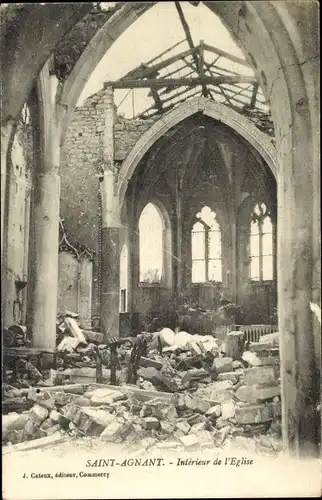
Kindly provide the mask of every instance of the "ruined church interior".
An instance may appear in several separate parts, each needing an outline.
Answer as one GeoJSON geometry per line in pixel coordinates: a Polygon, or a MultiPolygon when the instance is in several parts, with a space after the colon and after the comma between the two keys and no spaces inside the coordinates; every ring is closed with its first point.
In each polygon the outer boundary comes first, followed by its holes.
{"type": "Polygon", "coordinates": [[[247,452],[270,456],[288,454],[297,459],[320,456],[321,437],[320,390],[320,304],[319,51],[317,2],[260,1],[41,3],[4,4],[1,8],[2,95],[1,108],[1,242],[3,378],[3,446],[26,450],[85,438],[140,447],[145,451],[224,449],[229,442],[247,452]]]}

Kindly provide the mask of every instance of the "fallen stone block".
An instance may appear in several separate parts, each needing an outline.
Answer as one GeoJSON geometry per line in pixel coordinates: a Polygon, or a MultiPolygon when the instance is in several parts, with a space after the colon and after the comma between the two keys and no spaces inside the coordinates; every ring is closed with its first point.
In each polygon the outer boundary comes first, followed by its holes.
{"type": "Polygon", "coordinates": [[[226,337],[225,346],[225,353],[228,358],[232,358],[232,360],[240,360],[243,354],[245,346],[245,336],[244,332],[240,331],[234,331],[227,333],[226,337]]]}
{"type": "Polygon", "coordinates": [[[54,401],[55,406],[60,407],[62,407],[75,401],[75,395],[64,392],[56,392],[51,394],[54,401]]]}
{"type": "Polygon", "coordinates": [[[141,410],[141,406],[137,404],[131,404],[130,407],[130,412],[136,414],[138,414],[141,410]]]}
{"type": "Polygon", "coordinates": [[[48,409],[45,408],[37,404],[32,407],[29,413],[29,417],[35,424],[39,425],[48,417],[49,413],[48,409]]]}
{"type": "Polygon", "coordinates": [[[10,446],[3,448],[2,453],[5,454],[11,453],[17,451],[25,451],[35,449],[44,448],[48,446],[52,446],[66,440],[66,435],[63,435],[59,432],[55,433],[55,434],[38,439],[27,442],[20,443],[17,445],[10,446]]]}
{"type": "Polygon", "coordinates": [[[272,343],[268,342],[251,342],[249,348],[250,351],[253,352],[269,351],[273,346],[272,343]]]}
{"type": "Polygon", "coordinates": [[[280,386],[279,385],[269,386],[268,387],[264,386],[261,386],[257,385],[259,386],[253,386],[254,388],[255,394],[258,400],[260,401],[264,401],[280,396],[281,392],[280,386]]]}
{"type": "Polygon", "coordinates": [[[194,425],[194,424],[207,421],[207,417],[203,414],[199,413],[194,413],[194,414],[186,418],[186,420],[190,426],[194,425]]]}
{"type": "Polygon", "coordinates": [[[200,396],[211,402],[215,404],[219,404],[225,401],[232,399],[233,393],[232,388],[233,390],[233,385],[231,381],[225,380],[227,381],[218,381],[208,385],[209,386],[205,388],[196,392],[196,395],[200,396]]]}
{"type": "Polygon", "coordinates": [[[59,423],[60,419],[61,421],[62,414],[59,412],[55,410],[52,410],[49,416],[50,420],[54,423],[59,423]]]}
{"type": "Polygon", "coordinates": [[[74,402],[74,404],[80,407],[87,406],[91,406],[91,400],[89,398],[82,396],[76,396],[73,402],[74,402]]]}
{"type": "Polygon", "coordinates": [[[152,408],[145,405],[144,405],[140,411],[139,414],[140,417],[143,418],[147,417],[152,415],[152,408]]]}
{"type": "Polygon", "coordinates": [[[222,446],[222,445],[229,434],[231,430],[231,427],[229,426],[224,426],[226,427],[222,427],[220,430],[216,430],[213,435],[213,439],[215,444],[217,447],[222,446]]]}
{"type": "Polygon", "coordinates": [[[165,421],[161,421],[160,424],[161,431],[167,434],[172,434],[174,430],[174,427],[169,422],[165,421]]]}
{"type": "Polygon", "coordinates": [[[70,317],[66,317],[64,322],[66,326],[70,332],[77,341],[76,347],[78,344],[87,345],[87,342],[82,331],[79,327],[75,319],[70,317]]]}
{"type": "Polygon", "coordinates": [[[96,331],[82,329],[82,332],[86,340],[89,342],[97,344],[102,344],[104,340],[104,334],[99,332],[94,332],[96,331]]]}
{"type": "Polygon", "coordinates": [[[206,412],[206,417],[210,418],[210,420],[213,420],[219,418],[221,415],[221,405],[216,405],[212,407],[206,412]]]}
{"type": "Polygon", "coordinates": [[[215,445],[214,444],[213,438],[211,434],[208,430],[203,430],[196,433],[196,436],[198,440],[198,442],[201,448],[211,448],[215,445]]]}
{"type": "Polygon", "coordinates": [[[70,421],[74,421],[79,410],[79,407],[74,404],[75,403],[71,403],[62,408],[63,414],[63,416],[69,420],[70,421]]]}
{"type": "Polygon", "coordinates": [[[246,385],[242,386],[236,391],[235,396],[241,401],[249,403],[255,403],[261,401],[268,400],[280,395],[280,386],[276,385],[267,387],[263,386],[259,386],[255,385],[247,386],[246,385]]]}
{"type": "Polygon", "coordinates": [[[24,397],[14,397],[2,402],[2,411],[5,415],[6,414],[13,412],[21,413],[26,410],[28,410],[32,407],[34,403],[32,401],[28,400],[24,397]]]}
{"type": "Polygon", "coordinates": [[[161,399],[169,404],[173,403],[175,399],[175,395],[166,392],[158,391],[147,391],[139,388],[133,385],[124,385],[116,388],[126,394],[134,396],[138,401],[145,402],[155,398],[161,399]]]}
{"type": "Polygon", "coordinates": [[[53,435],[54,434],[58,431],[60,430],[60,425],[58,424],[57,424],[53,425],[53,426],[49,428],[45,431],[47,436],[53,435]]]}
{"type": "Polygon", "coordinates": [[[179,439],[186,449],[187,448],[192,448],[196,447],[199,443],[198,437],[194,434],[187,434],[189,435],[181,436],[179,439]]]}
{"type": "Polygon", "coordinates": [[[24,428],[24,436],[31,438],[36,439],[46,436],[46,432],[36,423],[33,420],[29,419],[26,424],[24,428]]]}
{"type": "Polygon", "coordinates": [[[173,432],[173,436],[175,439],[179,439],[185,435],[180,429],[175,429],[174,434],[173,432]]]}
{"type": "Polygon", "coordinates": [[[104,441],[113,442],[117,439],[119,438],[121,433],[124,428],[124,424],[125,423],[114,420],[109,423],[102,432],[101,431],[100,438],[104,441]]]}
{"type": "MultiPolygon", "coordinates": [[[[96,382],[96,368],[86,367],[81,368],[69,368],[63,371],[63,375],[69,378],[70,382],[82,384],[90,384],[96,382]]],[[[105,382],[110,380],[110,370],[103,368],[102,371],[102,378],[105,382]]],[[[121,373],[117,370],[117,376],[121,373]]]]}
{"type": "Polygon", "coordinates": [[[233,359],[229,357],[225,357],[221,358],[215,358],[213,362],[212,369],[218,374],[225,372],[231,372],[233,368],[233,359]]]}
{"type": "Polygon", "coordinates": [[[228,426],[232,427],[228,420],[224,419],[221,417],[219,417],[216,421],[215,427],[220,430],[221,429],[228,426]]]}
{"type": "Polygon", "coordinates": [[[279,358],[276,356],[264,357],[260,357],[259,358],[258,353],[251,352],[249,351],[245,351],[243,355],[242,359],[252,366],[278,365],[279,363],[279,358]]]}
{"type": "Polygon", "coordinates": [[[238,377],[236,373],[232,372],[225,372],[227,373],[222,373],[218,374],[218,376],[217,380],[220,381],[227,381],[225,380],[231,381],[233,385],[237,384],[238,380],[238,377]]]}
{"type": "Polygon", "coordinates": [[[183,388],[189,388],[192,382],[197,381],[204,379],[208,376],[208,373],[203,368],[201,369],[191,369],[186,372],[181,381],[181,384],[183,388]]]}
{"type": "Polygon", "coordinates": [[[156,376],[157,378],[158,370],[154,367],[142,367],[137,370],[137,375],[145,380],[146,380],[152,383],[153,385],[153,382],[155,379],[156,376]]]}
{"type": "Polygon", "coordinates": [[[9,442],[13,445],[20,443],[24,440],[24,430],[22,429],[18,430],[14,429],[12,429],[8,431],[5,436],[3,434],[2,438],[2,442],[9,442]]]}
{"type": "Polygon", "coordinates": [[[14,430],[16,431],[24,429],[25,426],[29,418],[27,414],[19,414],[15,412],[12,412],[7,415],[3,415],[2,418],[2,439],[7,439],[7,434],[12,431],[14,430]]]}
{"type": "Polygon", "coordinates": [[[178,385],[174,378],[163,372],[156,371],[154,375],[153,380],[151,381],[154,385],[164,387],[169,390],[169,391],[174,392],[178,390],[178,385]]]}
{"type": "Polygon", "coordinates": [[[55,402],[51,394],[47,391],[46,390],[40,391],[38,389],[32,388],[29,392],[27,396],[28,399],[49,410],[51,410],[55,408],[55,402]]]}
{"type": "Polygon", "coordinates": [[[231,400],[232,401],[227,401],[221,404],[221,411],[222,417],[225,421],[226,420],[234,418],[235,414],[235,403],[231,400]]]}
{"type": "Polygon", "coordinates": [[[76,349],[78,345],[79,344],[77,339],[73,337],[67,336],[65,336],[62,340],[57,347],[57,351],[60,352],[66,352],[71,353],[75,352],[76,349]]]}
{"type": "Polygon", "coordinates": [[[269,421],[281,416],[281,407],[280,403],[265,403],[267,404],[251,405],[236,407],[235,413],[235,417],[238,424],[245,424],[260,423],[269,421]]]}
{"type": "Polygon", "coordinates": [[[156,369],[159,370],[163,367],[163,363],[160,361],[159,361],[144,357],[141,357],[140,360],[140,366],[145,367],[151,367],[156,369]]]}
{"type": "Polygon", "coordinates": [[[104,430],[115,418],[112,414],[107,411],[103,410],[96,410],[91,408],[87,408],[83,407],[78,411],[74,420],[73,421],[78,428],[83,431],[86,435],[91,436],[99,436],[104,430]]]}
{"type": "Polygon", "coordinates": [[[189,433],[191,427],[187,421],[180,421],[176,422],[176,429],[179,429],[184,434],[188,434],[188,431],[189,433]]]}
{"type": "Polygon", "coordinates": [[[263,366],[261,367],[256,367],[248,369],[245,369],[244,374],[244,381],[245,385],[269,384],[272,383],[273,385],[276,381],[276,372],[273,366],[263,366]]]}
{"type": "Polygon", "coordinates": [[[197,423],[192,426],[189,431],[190,434],[196,434],[200,432],[206,430],[207,426],[207,423],[205,422],[199,422],[201,423],[197,423]]]}
{"type": "Polygon", "coordinates": [[[185,395],[183,394],[178,394],[180,393],[176,394],[175,393],[174,399],[174,403],[176,407],[180,410],[182,410],[186,408],[185,401],[185,395]]]}
{"type": "Polygon", "coordinates": [[[201,413],[206,413],[209,408],[210,408],[211,404],[207,401],[203,399],[195,397],[192,397],[187,395],[185,399],[185,404],[187,408],[201,413]]]}
{"type": "Polygon", "coordinates": [[[144,429],[148,430],[153,429],[157,429],[160,427],[160,423],[158,419],[154,417],[145,417],[143,420],[143,425],[144,429]]]}

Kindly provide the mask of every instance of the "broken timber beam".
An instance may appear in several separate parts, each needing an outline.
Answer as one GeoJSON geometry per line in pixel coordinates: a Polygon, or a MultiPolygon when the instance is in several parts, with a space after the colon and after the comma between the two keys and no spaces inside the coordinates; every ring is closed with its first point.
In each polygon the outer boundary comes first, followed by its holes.
{"type": "Polygon", "coordinates": [[[256,84],[256,79],[252,76],[246,76],[242,75],[238,76],[228,76],[217,77],[208,76],[193,78],[168,78],[146,79],[142,80],[132,79],[104,82],[104,88],[111,87],[115,89],[136,88],[161,88],[169,86],[177,87],[184,86],[192,87],[197,85],[210,84],[217,86],[223,84],[247,83],[256,84]]]}

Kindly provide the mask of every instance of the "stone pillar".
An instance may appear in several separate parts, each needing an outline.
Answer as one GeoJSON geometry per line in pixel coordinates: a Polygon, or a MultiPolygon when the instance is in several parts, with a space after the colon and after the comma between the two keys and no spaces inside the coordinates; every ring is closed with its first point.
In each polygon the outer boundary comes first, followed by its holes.
{"type": "Polygon", "coordinates": [[[58,288],[59,213],[60,201],[60,179],[59,175],[60,155],[59,128],[57,124],[55,109],[55,97],[58,79],[54,76],[50,76],[47,63],[40,74],[37,84],[37,99],[34,104],[34,123],[39,124],[35,128],[37,135],[35,135],[35,163],[33,172],[30,221],[29,272],[28,289],[28,307],[27,322],[28,332],[32,339],[33,347],[54,349],[56,345],[56,323],[58,288]]]}
{"type": "Polygon", "coordinates": [[[114,196],[114,176],[111,170],[105,172],[101,184],[102,210],[102,247],[101,270],[101,328],[104,334],[105,341],[111,337],[119,338],[119,305],[120,283],[120,235],[121,227],[117,201],[114,196]]]}
{"type": "Polygon", "coordinates": [[[60,189],[60,178],[52,167],[52,171],[36,174],[34,180],[31,207],[30,242],[30,275],[28,287],[29,298],[28,319],[28,329],[32,336],[32,347],[56,348],[56,320],[58,276],[58,243],[59,215],[60,189]]]}
{"type": "Polygon", "coordinates": [[[5,261],[5,241],[6,239],[5,234],[6,218],[5,214],[7,210],[7,203],[6,203],[8,195],[7,183],[8,161],[8,155],[11,148],[15,130],[15,122],[11,120],[5,125],[1,127],[1,268],[2,272],[1,273],[2,277],[4,276],[3,272],[3,268],[5,261]]]}
{"type": "Polygon", "coordinates": [[[182,229],[182,198],[180,186],[177,180],[176,193],[176,288],[175,286],[176,294],[176,301],[178,301],[182,290],[182,229]]]}

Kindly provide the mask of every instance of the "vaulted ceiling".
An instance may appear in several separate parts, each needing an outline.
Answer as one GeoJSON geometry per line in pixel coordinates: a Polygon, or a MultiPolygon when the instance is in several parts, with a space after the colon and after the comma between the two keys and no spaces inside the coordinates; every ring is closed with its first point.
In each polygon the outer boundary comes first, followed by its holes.
{"type": "Polygon", "coordinates": [[[134,189],[140,199],[152,197],[161,184],[175,200],[176,190],[183,191],[186,201],[204,192],[215,195],[218,200],[227,201],[242,197],[242,193],[249,193],[261,191],[271,193],[274,199],[276,195],[276,184],[273,174],[255,149],[227,126],[201,114],[195,114],[172,128],[153,145],[143,158],[129,184],[129,191],[134,189]],[[237,184],[239,192],[234,192],[237,184]]]}

